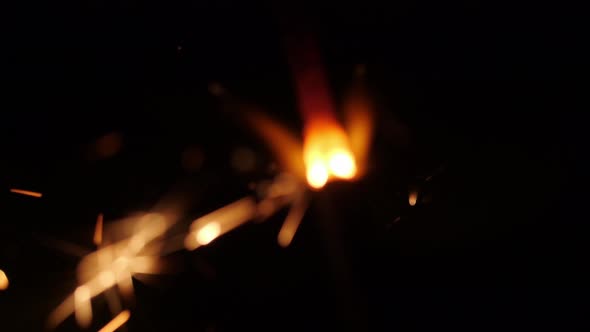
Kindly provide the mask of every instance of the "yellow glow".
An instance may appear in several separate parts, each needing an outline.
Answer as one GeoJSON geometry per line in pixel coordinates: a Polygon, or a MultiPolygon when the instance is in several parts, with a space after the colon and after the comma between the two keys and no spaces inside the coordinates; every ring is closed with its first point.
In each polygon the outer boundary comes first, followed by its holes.
{"type": "Polygon", "coordinates": [[[127,322],[130,317],[130,311],[128,310],[124,310],[115,317],[108,323],[102,328],[97,332],[113,332],[117,330],[120,327],[127,322]]]}
{"type": "Polygon", "coordinates": [[[77,323],[82,327],[88,327],[92,320],[91,294],[90,289],[86,286],[81,286],[76,289],[74,293],[75,305],[75,315],[77,323]]]}
{"type": "Polygon", "coordinates": [[[208,224],[207,224],[196,233],[196,238],[197,242],[201,245],[206,245],[208,244],[220,235],[221,231],[221,228],[218,222],[212,222],[208,224]]]}
{"type": "Polygon", "coordinates": [[[411,191],[409,194],[409,196],[408,201],[410,206],[415,206],[417,202],[418,196],[418,192],[416,191],[411,191]]]}
{"type": "Polygon", "coordinates": [[[317,160],[314,164],[310,165],[309,169],[307,172],[307,180],[310,186],[314,188],[321,188],[327,183],[329,175],[328,170],[325,166],[321,160],[317,160]]]}
{"type": "Polygon", "coordinates": [[[349,146],[347,135],[334,120],[319,120],[307,126],[304,135],[303,159],[307,170],[307,181],[310,186],[317,189],[322,188],[331,178],[350,179],[354,178],[357,170],[355,158],[349,146]]]}
{"type": "Polygon", "coordinates": [[[39,198],[42,197],[42,193],[31,191],[19,189],[10,189],[10,192],[23,195],[39,198]]]}
{"type": "Polygon", "coordinates": [[[9,281],[4,271],[0,270],[0,290],[6,290],[9,286],[9,281]]]}
{"type": "Polygon", "coordinates": [[[330,171],[334,176],[345,179],[350,179],[355,176],[356,171],[356,167],[355,163],[354,158],[350,152],[345,150],[338,150],[333,152],[329,160],[329,167],[330,171]]]}

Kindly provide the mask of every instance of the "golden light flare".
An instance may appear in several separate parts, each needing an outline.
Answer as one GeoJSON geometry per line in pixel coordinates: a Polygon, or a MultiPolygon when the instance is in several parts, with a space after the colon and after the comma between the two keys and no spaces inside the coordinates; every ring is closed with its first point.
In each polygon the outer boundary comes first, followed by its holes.
{"type": "Polygon", "coordinates": [[[4,271],[0,270],[0,290],[6,290],[9,286],[9,280],[7,276],[4,271]]]}
{"type": "Polygon", "coordinates": [[[311,188],[320,189],[332,179],[352,180],[357,176],[357,160],[350,141],[350,134],[345,131],[337,120],[334,104],[330,94],[330,89],[324,70],[319,49],[312,36],[295,34],[288,39],[286,44],[290,66],[293,74],[299,110],[303,120],[303,159],[306,170],[306,176],[307,182],[311,188]]]}
{"type": "Polygon", "coordinates": [[[38,192],[20,189],[13,188],[9,190],[11,191],[10,192],[27,196],[35,197],[36,198],[40,198],[42,197],[42,193],[38,192]]]}
{"type": "Polygon", "coordinates": [[[318,119],[313,123],[308,125],[304,132],[303,159],[307,170],[306,175],[307,182],[312,188],[319,189],[332,179],[344,179],[349,180],[354,178],[357,170],[355,158],[350,148],[346,133],[340,127],[335,121],[318,119]]]}
{"type": "Polygon", "coordinates": [[[129,310],[125,310],[121,312],[102,328],[97,332],[113,332],[115,331],[128,321],[130,317],[130,312],[129,310]]]}

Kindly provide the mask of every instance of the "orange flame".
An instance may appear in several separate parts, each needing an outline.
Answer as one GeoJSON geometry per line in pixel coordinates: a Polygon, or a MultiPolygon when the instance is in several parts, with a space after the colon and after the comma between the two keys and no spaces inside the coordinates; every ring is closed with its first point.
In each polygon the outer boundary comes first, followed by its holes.
{"type": "Polygon", "coordinates": [[[303,157],[306,168],[306,176],[308,184],[313,188],[320,189],[332,178],[345,179],[352,179],[356,175],[357,167],[355,157],[350,148],[347,135],[341,127],[335,121],[316,119],[306,127],[303,150],[303,157]]]}

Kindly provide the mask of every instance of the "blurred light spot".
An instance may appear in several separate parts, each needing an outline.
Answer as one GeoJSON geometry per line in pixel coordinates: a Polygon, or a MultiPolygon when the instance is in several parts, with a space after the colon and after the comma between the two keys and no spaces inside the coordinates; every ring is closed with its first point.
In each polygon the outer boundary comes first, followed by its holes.
{"type": "Polygon", "coordinates": [[[241,172],[248,172],[253,170],[256,164],[256,157],[253,151],[247,148],[238,148],[233,152],[231,162],[233,168],[241,172]]]}
{"type": "Polygon", "coordinates": [[[129,310],[125,310],[121,312],[102,328],[97,332],[113,332],[115,331],[129,320],[130,316],[130,312],[129,310]]]}
{"type": "Polygon", "coordinates": [[[31,191],[19,189],[10,189],[10,192],[23,195],[39,198],[42,197],[42,193],[31,191]]]}
{"type": "Polygon", "coordinates": [[[409,194],[408,201],[410,206],[415,206],[417,202],[418,196],[418,192],[415,190],[411,190],[409,194]]]}
{"type": "Polygon", "coordinates": [[[104,159],[112,157],[118,153],[121,149],[122,145],[122,136],[118,133],[110,133],[100,138],[96,141],[95,150],[96,148],[96,154],[99,159],[104,159]]]}
{"type": "Polygon", "coordinates": [[[196,237],[197,242],[201,245],[207,245],[217,237],[219,236],[221,232],[221,228],[218,222],[212,222],[206,225],[197,232],[196,237]]]}
{"type": "Polygon", "coordinates": [[[8,278],[5,273],[4,271],[0,270],[0,290],[6,290],[9,286],[9,282],[8,278]]]}
{"type": "Polygon", "coordinates": [[[92,320],[91,294],[90,289],[86,286],[80,286],[74,291],[75,307],[75,314],[76,320],[81,327],[88,327],[92,320]]]}
{"type": "Polygon", "coordinates": [[[183,169],[187,171],[192,172],[196,171],[200,169],[203,163],[204,157],[202,152],[199,148],[195,147],[188,147],[182,154],[182,165],[183,169]]]}
{"type": "Polygon", "coordinates": [[[323,163],[319,161],[309,167],[307,173],[307,179],[310,186],[314,188],[322,188],[326,183],[328,179],[329,174],[323,163]]]}
{"type": "Polygon", "coordinates": [[[349,179],[355,176],[356,170],[354,159],[351,153],[345,150],[339,150],[332,154],[329,160],[329,167],[331,172],[337,177],[345,179],[349,179]]]}

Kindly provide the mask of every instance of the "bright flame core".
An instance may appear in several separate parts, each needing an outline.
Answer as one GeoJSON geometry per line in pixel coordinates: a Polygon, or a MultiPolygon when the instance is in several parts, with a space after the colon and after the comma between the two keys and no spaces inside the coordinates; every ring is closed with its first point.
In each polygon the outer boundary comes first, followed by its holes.
{"type": "Polygon", "coordinates": [[[207,245],[220,235],[221,232],[221,228],[218,222],[211,222],[211,223],[207,224],[196,233],[196,239],[199,244],[203,245],[207,245]]]}
{"type": "Polygon", "coordinates": [[[355,158],[350,148],[346,133],[342,130],[338,124],[331,121],[324,121],[308,127],[305,133],[303,152],[303,158],[307,170],[306,173],[307,181],[310,186],[317,189],[322,188],[331,178],[346,179],[353,179],[357,172],[357,168],[355,158]]]}

